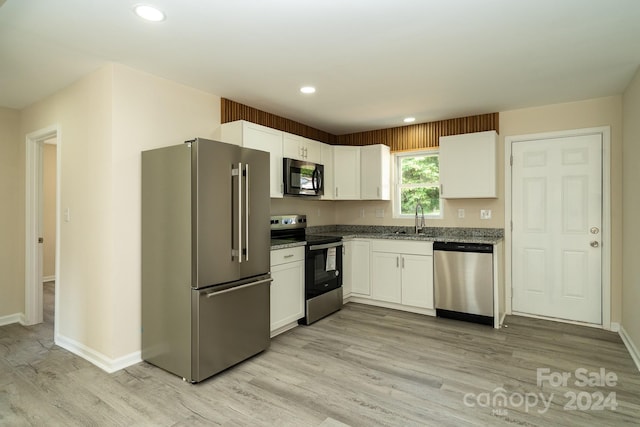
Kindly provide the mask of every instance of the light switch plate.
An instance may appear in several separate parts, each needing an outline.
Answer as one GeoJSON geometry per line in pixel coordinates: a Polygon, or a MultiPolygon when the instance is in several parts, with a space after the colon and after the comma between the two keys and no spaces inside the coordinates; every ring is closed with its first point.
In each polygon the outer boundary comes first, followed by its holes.
{"type": "Polygon", "coordinates": [[[384,209],[382,208],[376,208],[375,213],[376,218],[384,218],[384,209]]]}
{"type": "Polygon", "coordinates": [[[492,210],[481,210],[480,213],[480,218],[483,219],[491,219],[492,210]]]}
{"type": "Polygon", "coordinates": [[[465,209],[458,209],[458,218],[461,219],[465,218],[465,209]]]}

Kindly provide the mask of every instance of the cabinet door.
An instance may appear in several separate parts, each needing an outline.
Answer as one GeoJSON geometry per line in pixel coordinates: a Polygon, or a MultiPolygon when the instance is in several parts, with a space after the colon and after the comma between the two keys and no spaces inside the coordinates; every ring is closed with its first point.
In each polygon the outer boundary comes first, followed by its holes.
{"type": "Polygon", "coordinates": [[[370,295],[370,278],[369,274],[370,268],[369,260],[370,246],[368,241],[356,240],[343,242],[344,248],[343,269],[344,273],[343,284],[343,295],[351,294],[370,295]]]}
{"type": "Polygon", "coordinates": [[[321,151],[321,147],[322,143],[318,141],[312,140],[304,137],[304,141],[305,155],[306,155],[305,160],[314,163],[322,163],[321,151]]]}
{"type": "Polygon", "coordinates": [[[493,131],[439,137],[439,165],[441,189],[441,197],[446,199],[455,198],[497,198],[497,133],[493,131]]]}
{"type": "Polygon", "coordinates": [[[303,138],[299,136],[291,134],[285,132],[283,135],[283,157],[288,158],[299,160],[306,160],[304,154],[304,146],[302,142],[303,138]]]}
{"type": "Polygon", "coordinates": [[[390,151],[389,146],[378,144],[361,147],[361,199],[376,200],[390,200],[390,151]]]}
{"type": "Polygon", "coordinates": [[[298,261],[271,267],[273,281],[271,285],[271,306],[270,310],[271,322],[270,330],[273,331],[297,320],[304,317],[304,261],[298,261]]]}
{"type": "Polygon", "coordinates": [[[433,282],[433,265],[432,256],[402,254],[401,258],[402,276],[402,293],[401,304],[417,307],[434,309],[433,282]]]}
{"type": "Polygon", "coordinates": [[[372,273],[371,296],[377,300],[397,303],[401,303],[401,271],[400,266],[401,258],[400,254],[384,252],[371,252],[372,273]]]}
{"type": "Polygon", "coordinates": [[[320,163],[324,166],[324,194],[320,199],[327,200],[333,200],[335,190],[334,183],[333,152],[333,146],[326,144],[321,144],[321,159],[320,163]]]}
{"type": "Polygon", "coordinates": [[[360,200],[360,147],[348,146],[333,146],[334,154],[334,199],[339,200],[360,200]]]}
{"type": "Polygon", "coordinates": [[[282,138],[282,132],[262,126],[247,122],[245,122],[243,133],[243,140],[242,145],[245,147],[269,152],[270,156],[270,198],[279,198],[283,197],[283,165],[282,160],[283,156],[282,149],[283,145],[282,138]]]}
{"type": "Polygon", "coordinates": [[[296,135],[284,132],[283,135],[283,157],[306,161],[314,163],[321,163],[321,143],[313,140],[296,135]]]}

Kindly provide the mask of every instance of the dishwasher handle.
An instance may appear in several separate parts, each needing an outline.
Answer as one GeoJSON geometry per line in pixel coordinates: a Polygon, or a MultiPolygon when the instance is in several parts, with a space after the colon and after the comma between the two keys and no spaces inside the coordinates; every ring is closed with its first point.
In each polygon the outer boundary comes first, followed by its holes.
{"type": "Polygon", "coordinates": [[[490,244],[476,243],[448,242],[433,242],[433,251],[445,251],[462,252],[485,253],[493,253],[493,245],[490,244]]]}

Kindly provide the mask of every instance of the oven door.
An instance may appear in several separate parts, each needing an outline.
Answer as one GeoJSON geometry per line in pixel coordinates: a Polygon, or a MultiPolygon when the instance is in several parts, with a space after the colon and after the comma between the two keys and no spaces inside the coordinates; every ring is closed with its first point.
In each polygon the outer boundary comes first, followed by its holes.
{"type": "Polygon", "coordinates": [[[305,272],[305,297],[308,300],[317,296],[338,288],[342,286],[342,241],[329,243],[307,246],[305,272]]]}
{"type": "Polygon", "coordinates": [[[324,169],[323,165],[287,158],[283,158],[284,167],[283,171],[284,175],[285,190],[285,194],[290,195],[297,195],[320,196],[324,194],[324,181],[323,177],[324,169]]]}

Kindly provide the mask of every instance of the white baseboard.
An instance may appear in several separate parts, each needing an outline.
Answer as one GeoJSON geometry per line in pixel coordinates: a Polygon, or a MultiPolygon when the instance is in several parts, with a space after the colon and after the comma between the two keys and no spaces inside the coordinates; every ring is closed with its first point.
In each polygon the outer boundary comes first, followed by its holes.
{"type": "Polygon", "coordinates": [[[88,361],[100,368],[108,373],[112,373],[142,361],[140,350],[116,359],[112,359],[97,351],[88,347],[85,345],[67,337],[58,334],[55,338],[55,344],[88,361]]]}
{"type": "Polygon", "coordinates": [[[298,322],[297,320],[295,321],[290,323],[274,330],[270,332],[270,337],[272,338],[276,336],[294,328],[298,326],[298,322]]]}
{"type": "Polygon", "coordinates": [[[349,302],[359,303],[363,304],[392,309],[419,314],[422,314],[432,316],[436,316],[436,312],[435,309],[430,309],[414,307],[395,303],[391,303],[372,299],[367,297],[356,296],[352,294],[348,299],[349,302]]]}
{"type": "Polygon", "coordinates": [[[11,324],[15,323],[19,323],[23,325],[25,324],[25,317],[23,313],[17,313],[5,316],[0,316],[0,326],[8,325],[11,324]]]}
{"type": "Polygon", "coordinates": [[[44,276],[42,277],[42,281],[43,283],[53,281],[55,281],[55,275],[51,275],[53,276],[44,276]]]}
{"type": "Polygon", "coordinates": [[[640,353],[638,349],[634,343],[631,338],[627,333],[623,326],[620,326],[619,334],[626,347],[630,354],[638,370],[640,371],[640,353]]]}

